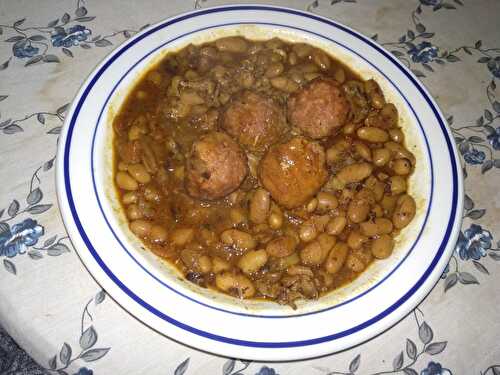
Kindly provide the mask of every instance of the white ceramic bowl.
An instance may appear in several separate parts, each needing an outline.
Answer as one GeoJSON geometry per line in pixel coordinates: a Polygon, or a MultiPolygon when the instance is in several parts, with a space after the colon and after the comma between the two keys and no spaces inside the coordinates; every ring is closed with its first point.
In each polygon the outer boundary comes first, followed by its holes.
{"type": "Polygon", "coordinates": [[[373,41],[346,27],[328,19],[291,9],[257,5],[244,5],[211,8],[180,15],[149,27],[114,50],[93,72],[79,91],[69,111],[59,144],[57,167],[58,198],[63,218],[72,241],[87,269],[110,295],[125,309],[152,328],[178,341],[203,350],[232,357],[265,360],[287,360],[308,358],[342,350],[369,339],[399,321],[423,299],[439,278],[453,249],[460,227],[463,191],[461,171],[453,139],[436,104],[422,84],[393,56],[373,41]],[[174,51],[190,43],[200,43],[235,34],[257,39],[268,39],[275,36],[291,41],[303,41],[323,48],[354,69],[364,78],[375,78],[389,100],[397,105],[409,148],[417,155],[417,167],[411,179],[411,193],[417,200],[417,216],[398,238],[395,252],[389,259],[376,262],[354,282],[317,301],[301,303],[297,310],[271,303],[238,300],[199,288],[183,280],[174,269],[143,249],[124,224],[112,183],[111,120],[131,87],[145,69],[169,51],[174,51]]]}

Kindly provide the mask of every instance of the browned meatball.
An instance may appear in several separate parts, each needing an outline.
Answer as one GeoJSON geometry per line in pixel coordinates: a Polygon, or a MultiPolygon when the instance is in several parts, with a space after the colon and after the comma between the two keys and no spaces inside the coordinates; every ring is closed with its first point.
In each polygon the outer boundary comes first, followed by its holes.
{"type": "Polygon", "coordinates": [[[229,194],[238,188],[244,179],[248,172],[247,159],[245,153],[237,143],[225,133],[217,132],[212,132],[203,136],[193,144],[191,151],[186,163],[185,180],[185,185],[188,192],[192,197],[207,200],[215,200],[223,197],[229,194]]]}
{"type": "Polygon", "coordinates": [[[321,145],[315,142],[310,141],[303,137],[296,137],[288,142],[271,147],[261,160],[259,167],[259,177],[262,184],[270,193],[276,202],[287,208],[295,208],[305,203],[316,194],[327,179],[327,172],[325,164],[325,153],[321,145]]]}
{"type": "Polygon", "coordinates": [[[246,149],[250,151],[264,151],[269,146],[277,142],[286,129],[286,118],[284,113],[284,109],[271,98],[251,91],[245,91],[229,104],[222,118],[222,127],[232,136],[246,149]]]}
{"type": "Polygon", "coordinates": [[[287,113],[290,123],[301,130],[304,134],[314,139],[322,138],[331,135],[335,129],[341,126],[345,123],[349,110],[349,104],[339,86],[334,80],[321,78],[317,78],[289,97],[287,104],[287,113]]]}

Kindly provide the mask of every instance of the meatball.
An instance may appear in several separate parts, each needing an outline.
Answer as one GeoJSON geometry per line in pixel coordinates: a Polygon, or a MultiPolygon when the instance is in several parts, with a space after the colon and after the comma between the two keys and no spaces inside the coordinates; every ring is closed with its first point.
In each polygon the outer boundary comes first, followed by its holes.
{"type": "Polygon", "coordinates": [[[326,181],[327,177],[327,170],[325,164],[325,153],[321,145],[313,141],[310,141],[303,137],[296,137],[287,142],[271,147],[262,159],[259,165],[259,178],[263,186],[268,190],[275,201],[281,205],[289,209],[297,207],[305,203],[316,194],[326,181]]]}
{"type": "Polygon", "coordinates": [[[229,194],[238,188],[244,179],[248,172],[247,159],[245,153],[237,143],[225,133],[217,132],[210,132],[202,137],[193,144],[191,151],[186,163],[185,180],[186,189],[192,197],[205,200],[215,200],[223,197],[229,194]]]}
{"type": "Polygon", "coordinates": [[[287,104],[287,113],[289,121],[292,125],[298,128],[306,135],[314,139],[322,138],[331,135],[335,129],[343,125],[346,121],[349,110],[349,104],[339,86],[334,80],[321,78],[317,78],[289,97],[287,104]]]}
{"type": "Polygon", "coordinates": [[[246,149],[253,152],[265,151],[271,145],[279,141],[286,129],[286,119],[284,109],[271,98],[251,91],[245,91],[229,103],[223,115],[221,124],[223,129],[237,140],[246,149]]]}

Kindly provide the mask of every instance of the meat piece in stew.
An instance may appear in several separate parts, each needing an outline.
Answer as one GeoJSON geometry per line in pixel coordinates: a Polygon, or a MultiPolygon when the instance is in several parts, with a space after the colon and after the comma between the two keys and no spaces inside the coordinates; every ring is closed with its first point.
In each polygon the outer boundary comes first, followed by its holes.
{"type": "Polygon", "coordinates": [[[349,105],[341,89],[336,81],[332,79],[315,79],[291,96],[287,101],[288,116],[290,123],[298,128],[306,135],[314,139],[318,139],[332,135],[345,123],[349,110],[349,105]]]}
{"type": "Polygon", "coordinates": [[[263,151],[269,146],[279,141],[285,133],[287,127],[283,108],[272,99],[256,92],[246,90],[231,101],[224,113],[222,120],[222,127],[226,132],[232,136],[247,150],[256,152],[263,151]]]}
{"type": "Polygon", "coordinates": [[[187,159],[185,177],[186,190],[192,197],[207,200],[214,200],[225,197],[239,187],[248,172],[247,161],[246,155],[238,144],[231,138],[227,134],[218,132],[212,132],[202,136],[193,144],[191,152],[187,159]]]}
{"type": "Polygon", "coordinates": [[[326,181],[327,177],[327,172],[325,158],[325,153],[321,145],[302,137],[296,137],[285,143],[273,146],[265,155],[262,159],[259,166],[259,177],[264,188],[268,190],[275,201],[280,205],[286,208],[295,208],[305,203],[315,195],[326,181]]]}

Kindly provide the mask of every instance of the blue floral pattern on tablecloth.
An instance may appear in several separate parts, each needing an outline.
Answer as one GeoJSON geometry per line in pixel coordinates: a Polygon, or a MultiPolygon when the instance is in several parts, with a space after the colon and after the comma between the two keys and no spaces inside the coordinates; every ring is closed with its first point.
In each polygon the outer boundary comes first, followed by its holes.
{"type": "Polygon", "coordinates": [[[272,368],[267,366],[263,366],[255,375],[280,375],[272,368]]]}
{"type": "Polygon", "coordinates": [[[79,369],[77,373],[73,374],[76,375],[93,375],[93,371],[87,368],[87,367],[83,367],[79,369]]]}
{"type": "Polygon", "coordinates": [[[9,228],[8,224],[4,225],[4,230],[0,234],[0,256],[5,256],[11,258],[19,254],[24,254],[28,247],[35,245],[40,237],[44,234],[44,228],[38,224],[36,220],[28,218],[20,223],[16,224],[9,228]]]}
{"type": "Polygon", "coordinates": [[[487,66],[489,70],[495,78],[500,78],[500,60],[496,58],[494,60],[492,59],[488,61],[487,66]]]}
{"type": "Polygon", "coordinates": [[[498,126],[495,130],[488,135],[487,138],[492,147],[496,150],[500,150],[500,126],[498,126]]]}
{"type": "Polygon", "coordinates": [[[408,53],[411,57],[412,61],[418,63],[428,63],[433,61],[438,55],[439,48],[433,45],[427,41],[424,41],[417,45],[413,45],[408,51],[408,53]]]}
{"type": "Polygon", "coordinates": [[[61,27],[56,29],[51,35],[51,39],[53,47],[63,47],[70,48],[74,46],[78,46],[82,42],[86,41],[91,36],[92,32],[84,26],[78,24],[65,29],[61,27]]]}
{"type": "Polygon", "coordinates": [[[472,224],[469,228],[459,234],[459,239],[457,245],[457,250],[461,259],[464,260],[470,260],[468,259],[478,260],[482,257],[486,256],[487,250],[491,249],[492,241],[492,235],[488,230],[484,230],[480,225],[472,224]]]}
{"type": "Polygon", "coordinates": [[[427,367],[420,372],[420,375],[451,375],[451,372],[447,369],[442,367],[440,363],[432,361],[428,363],[427,367]]]}
{"type": "Polygon", "coordinates": [[[37,54],[39,52],[39,48],[38,48],[26,43],[27,44],[17,44],[13,46],[13,55],[16,57],[21,59],[26,58],[30,58],[37,54]]]}

